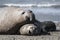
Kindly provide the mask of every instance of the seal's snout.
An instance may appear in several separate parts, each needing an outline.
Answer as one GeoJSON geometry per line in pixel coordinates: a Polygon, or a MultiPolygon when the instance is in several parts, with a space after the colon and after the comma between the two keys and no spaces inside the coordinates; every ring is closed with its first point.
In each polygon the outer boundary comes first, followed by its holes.
{"type": "Polygon", "coordinates": [[[35,19],[35,15],[33,11],[29,10],[30,16],[30,21],[34,21],[35,19]]]}
{"type": "Polygon", "coordinates": [[[31,35],[35,34],[36,27],[32,26],[34,27],[30,27],[29,32],[30,36],[31,35]]]}
{"type": "Polygon", "coordinates": [[[30,21],[32,21],[34,18],[35,17],[33,11],[29,10],[26,11],[22,13],[25,13],[25,18],[29,20],[30,21]]]}
{"type": "Polygon", "coordinates": [[[33,35],[33,30],[29,30],[29,32],[27,32],[31,35],[33,35]]]}

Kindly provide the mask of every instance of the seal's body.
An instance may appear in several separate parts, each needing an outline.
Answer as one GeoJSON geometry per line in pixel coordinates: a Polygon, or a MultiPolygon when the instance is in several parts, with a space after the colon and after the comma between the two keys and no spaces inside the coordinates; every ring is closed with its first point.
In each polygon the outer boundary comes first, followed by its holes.
{"type": "Polygon", "coordinates": [[[40,31],[36,25],[32,24],[26,24],[22,26],[19,31],[20,31],[20,34],[25,35],[37,35],[41,32],[38,31],[40,31]]]}
{"type": "Polygon", "coordinates": [[[6,8],[2,8],[0,11],[0,34],[11,34],[17,32],[15,31],[19,29],[17,28],[20,28],[20,26],[27,23],[32,20],[33,13],[29,10],[26,11],[26,10],[20,8],[10,7],[4,7],[6,8]],[[15,26],[18,24],[19,24],[19,26],[15,26]]]}
{"type": "Polygon", "coordinates": [[[56,31],[56,26],[54,22],[50,21],[45,21],[43,22],[42,23],[42,28],[43,32],[45,32],[56,31]]]}
{"type": "Polygon", "coordinates": [[[49,34],[50,31],[56,31],[56,27],[55,23],[51,21],[47,21],[41,22],[35,19],[33,23],[34,24],[37,26],[40,31],[37,31],[41,33],[38,35],[43,34],[49,34]]]}

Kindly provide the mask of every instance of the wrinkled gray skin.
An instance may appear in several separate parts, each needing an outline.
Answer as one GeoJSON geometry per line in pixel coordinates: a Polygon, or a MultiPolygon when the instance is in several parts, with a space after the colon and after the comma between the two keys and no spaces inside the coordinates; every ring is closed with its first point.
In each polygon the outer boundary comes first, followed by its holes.
{"type": "Polygon", "coordinates": [[[40,30],[39,30],[37,26],[33,24],[26,24],[22,26],[19,31],[20,31],[20,34],[25,35],[38,35],[40,30]]]}
{"type": "Polygon", "coordinates": [[[22,25],[23,25],[30,22],[31,20],[32,22],[33,16],[33,12],[29,10],[25,10],[20,8],[12,7],[6,7],[1,9],[0,10],[0,34],[12,34],[16,33],[21,26],[22,25]]]}

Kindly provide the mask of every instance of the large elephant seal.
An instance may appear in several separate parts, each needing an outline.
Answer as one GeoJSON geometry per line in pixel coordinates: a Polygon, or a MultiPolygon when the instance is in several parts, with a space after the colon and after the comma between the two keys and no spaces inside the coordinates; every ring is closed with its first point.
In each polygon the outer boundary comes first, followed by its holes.
{"type": "Polygon", "coordinates": [[[23,25],[31,21],[32,21],[33,17],[33,12],[29,10],[25,10],[20,8],[12,7],[4,7],[6,8],[2,8],[0,11],[0,34],[14,34],[16,31],[17,33],[17,31],[21,26],[22,25],[23,25]]]}
{"type": "Polygon", "coordinates": [[[26,35],[36,35],[40,34],[40,31],[36,25],[32,24],[26,24],[22,26],[19,31],[21,33],[19,34],[26,35]]]}

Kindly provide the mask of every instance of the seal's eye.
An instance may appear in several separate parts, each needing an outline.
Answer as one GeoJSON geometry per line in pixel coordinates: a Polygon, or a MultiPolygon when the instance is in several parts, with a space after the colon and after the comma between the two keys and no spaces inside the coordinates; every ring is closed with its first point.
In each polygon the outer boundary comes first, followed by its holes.
{"type": "Polygon", "coordinates": [[[22,12],[23,15],[25,12],[22,12]]]}

